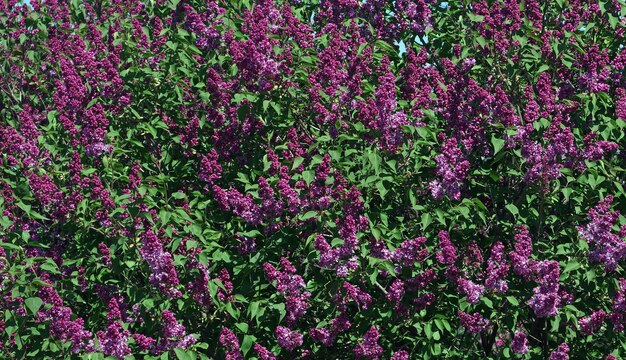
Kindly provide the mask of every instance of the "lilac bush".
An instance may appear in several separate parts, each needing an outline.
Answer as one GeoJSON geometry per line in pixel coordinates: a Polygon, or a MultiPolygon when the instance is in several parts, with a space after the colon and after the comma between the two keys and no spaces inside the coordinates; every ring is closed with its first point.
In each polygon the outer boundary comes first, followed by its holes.
{"type": "Polygon", "coordinates": [[[478,0],[456,1],[422,0],[245,0],[104,0],[100,1],[0,0],[0,308],[0,358],[185,359],[617,359],[626,357],[626,190],[626,71],[626,3],[621,0],[478,0]]]}

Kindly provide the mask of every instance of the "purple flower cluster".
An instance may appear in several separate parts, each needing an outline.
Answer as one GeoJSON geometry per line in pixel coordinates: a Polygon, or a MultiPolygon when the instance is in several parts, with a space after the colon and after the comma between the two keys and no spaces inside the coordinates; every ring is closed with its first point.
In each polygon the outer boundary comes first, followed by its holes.
{"type": "Polygon", "coordinates": [[[263,263],[263,268],[268,281],[276,283],[276,288],[281,295],[285,296],[285,300],[287,312],[287,320],[288,324],[293,324],[306,313],[308,306],[308,300],[311,295],[308,291],[303,290],[306,285],[301,276],[296,274],[296,269],[284,256],[280,261],[280,266],[284,271],[279,271],[272,265],[268,263],[263,263]]]}
{"type": "Polygon", "coordinates": [[[466,295],[468,303],[474,304],[478,302],[479,298],[483,295],[485,288],[483,285],[477,284],[470,280],[462,278],[457,281],[457,285],[460,291],[466,295]]]}
{"type": "Polygon", "coordinates": [[[243,356],[240,350],[239,342],[237,338],[233,332],[227,328],[223,328],[220,334],[219,341],[221,345],[225,348],[226,356],[226,360],[243,360],[243,356]]]}
{"type": "Polygon", "coordinates": [[[414,266],[416,262],[421,264],[429,254],[429,250],[425,246],[427,239],[424,237],[418,237],[411,240],[407,240],[401,243],[399,247],[392,252],[388,258],[392,260],[400,266],[410,268],[414,266]]]}
{"type": "Polygon", "coordinates": [[[511,343],[511,350],[515,353],[520,354],[524,354],[528,352],[529,351],[528,346],[528,341],[525,334],[521,331],[517,331],[514,335],[512,340],[511,343]]]}
{"type": "Polygon", "coordinates": [[[459,200],[461,197],[461,187],[469,171],[470,163],[466,158],[458,147],[456,138],[448,138],[442,148],[442,153],[435,158],[437,165],[436,173],[441,178],[433,181],[428,185],[434,199],[441,199],[445,194],[454,200],[459,200]]]}
{"type": "Polygon", "coordinates": [[[458,257],[456,248],[452,242],[451,242],[449,233],[443,230],[438,233],[439,240],[440,240],[439,244],[440,252],[436,252],[436,257],[438,262],[445,265],[451,265],[455,263],[458,257]]]}
{"type": "Polygon", "coordinates": [[[589,210],[588,217],[590,221],[587,225],[577,227],[580,236],[595,247],[589,255],[590,260],[603,263],[607,271],[614,271],[619,261],[626,257],[626,241],[623,240],[626,235],[626,226],[622,226],[619,233],[614,233],[612,229],[617,223],[619,218],[619,211],[610,211],[610,207],[613,200],[613,196],[609,195],[599,202],[597,206],[589,210]]]}
{"type": "Polygon", "coordinates": [[[51,304],[52,306],[46,310],[40,310],[37,315],[40,320],[50,320],[50,335],[54,338],[72,343],[72,352],[78,352],[81,350],[92,352],[94,349],[93,337],[92,333],[84,328],[84,320],[81,318],[76,318],[72,321],[73,312],[69,307],[63,306],[63,301],[57,292],[50,286],[44,286],[39,289],[39,296],[42,300],[44,304],[51,304]]]}
{"type": "Polygon", "coordinates": [[[514,250],[509,253],[509,257],[513,268],[513,272],[517,275],[523,276],[525,278],[529,278],[531,274],[532,266],[531,267],[532,262],[529,258],[532,253],[532,239],[529,234],[528,228],[524,225],[518,225],[516,228],[516,233],[514,237],[515,241],[514,250]]]}
{"type": "Polygon", "coordinates": [[[353,285],[346,281],[343,284],[341,289],[346,293],[342,294],[340,290],[336,296],[336,300],[338,304],[339,310],[343,312],[346,311],[348,303],[353,300],[359,308],[368,309],[372,302],[372,296],[358,287],[353,285]]]}
{"type": "Polygon", "coordinates": [[[579,319],[578,324],[582,333],[588,335],[594,333],[604,322],[607,317],[606,312],[602,310],[598,310],[593,312],[590,316],[579,319]]]}
{"type": "Polygon", "coordinates": [[[290,352],[301,346],[303,342],[303,335],[295,331],[293,331],[288,328],[280,326],[277,326],[275,330],[275,335],[277,339],[279,346],[285,349],[290,352]]]}
{"type": "Polygon", "coordinates": [[[462,311],[458,311],[458,316],[460,320],[460,324],[468,331],[473,334],[479,333],[483,331],[490,325],[490,321],[484,318],[480,313],[476,312],[472,314],[469,314],[462,311]]]}
{"type": "Polygon", "coordinates": [[[485,285],[487,289],[496,291],[500,293],[505,293],[508,289],[508,285],[506,281],[506,277],[508,273],[509,267],[506,263],[506,260],[504,252],[504,246],[501,242],[497,242],[492,246],[491,255],[488,260],[487,271],[487,276],[485,280],[485,285]]]}
{"type": "Polygon", "coordinates": [[[179,285],[178,275],[174,266],[172,255],[168,252],[164,251],[162,242],[151,229],[141,235],[142,245],[140,252],[143,259],[147,262],[151,272],[149,279],[152,284],[156,286],[162,291],[172,297],[181,297],[181,291],[175,288],[179,285]]]}
{"type": "Polygon", "coordinates": [[[568,360],[569,358],[569,347],[567,343],[561,343],[550,355],[549,360],[568,360]]]}
{"type": "Polygon", "coordinates": [[[376,327],[372,326],[363,336],[363,339],[361,344],[354,348],[354,354],[357,359],[365,359],[378,360],[383,353],[383,349],[378,343],[380,335],[376,327]]]}
{"type": "Polygon", "coordinates": [[[211,185],[217,180],[221,178],[222,171],[222,167],[218,161],[218,156],[217,152],[213,148],[207,155],[202,157],[198,177],[201,180],[211,185]]]}
{"type": "Polygon", "coordinates": [[[106,332],[100,330],[97,334],[100,349],[105,355],[117,357],[118,359],[122,359],[131,353],[131,350],[127,343],[131,333],[127,330],[123,330],[122,324],[118,322],[113,322],[107,327],[106,332]]]}
{"type": "Polygon", "coordinates": [[[309,330],[309,335],[313,340],[322,344],[325,346],[330,347],[335,341],[338,335],[348,330],[352,326],[346,314],[342,313],[341,315],[333,319],[329,322],[329,326],[325,328],[313,328],[309,330]]]}
{"type": "Polygon", "coordinates": [[[260,344],[256,343],[253,347],[253,349],[259,358],[261,360],[276,360],[276,356],[271,352],[260,344]]]}
{"type": "Polygon", "coordinates": [[[196,339],[193,335],[187,334],[184,326],[178,322],[178,320],[174,317],[174,313],[168,310],[163,310],[161,314],[163,322],[163,337],[157,346],[157,352],[159,352],[175,348],[187,348],[195,343],[196,339]]]}
{"type": "Polygon", "coordinates": [[[386,297],[388,301],[396,303],[399,303],[402,299],[405,293],[405,289],[404,284],[401,280],[397,279],[388,287],[386,297]]]}
{"type": "Polygon", "coordinates": [[[619,286],[618,290],[613,298],[613,304],[612,311],[609,315],[609,318],[613,324],[615,331],[619,333],[624,332],[626,325],[626,279],[622,278],[619,281],[619,286]]]}
{"type": "Polygon", "coordinates": [[[235,189],[225,190],[215,184],[212,188],[214,194],[214,198],[222,209],[232,211],[235,215],[239,216],[252,225],[256,225],[260,224],[262,220],[262,216],[260,206],[256,205],[250,193],[245,195],[244,195],[235,189]]]}
{"type": "Polygon", "coordinates": [[[556,315],[558,307],[561,301],[559,294],[560,289],[559,284],[560,270],[558,261],[545,260],[543,261],[537,262],[534,268],[535,276],[535,281],[540,285],[532,290],[534,294],[528,302],[529,306],[533,309],[537,317],[547,317],[556,315]]]}
{"type": "Polygon", "coordinates": [[[390,360],[409,360],[409,354],[408,352],[404,350],[401,350],[396,352],[391,356],[390,360]]]}

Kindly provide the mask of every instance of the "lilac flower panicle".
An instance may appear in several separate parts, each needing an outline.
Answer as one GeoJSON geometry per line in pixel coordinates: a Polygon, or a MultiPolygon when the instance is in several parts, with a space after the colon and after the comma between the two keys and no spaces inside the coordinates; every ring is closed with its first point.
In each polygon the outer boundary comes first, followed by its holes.
{"type": "Polygon", "coordinates": [[[386,295],[387,299],[391,302],[397,303],[401,300],[404,295],[405,291],[404,284],[401,280],[397,279],[396,279],[388,289],[386,295]]]}
{"type": "Polygon", "coordinates": [[[624,332],[626,325],[626,279],[622,278],[618,280],[619,286],[618,290],[612,299],[613,303],[612,310],[609,316],[610,321],[611,321],[616,332],[620,333],[624,332]]]}
{"type": "Polygon", "coordinates": [[[556,315],[561,299],[559,295],[559,282],[560,272],[559,263],[556,261],[544,260],[536,264],[534,269],[536,281],[539,285],[532,290],[534,294],[528,302],[529,306],[534,310],[536,316],[541,317],[548,317],[556,315]]]}
{"type": "Polygon", "coordinates": [[[483,331],[490,325],[490,321],[483,318],[481,314],[476,312],[477,313],[470,314],[460,311],[459,310],[458,315],[461,324],[465,329],[471,333],[475,334],[479,333],[483,331]]]}
{"type": "Polygon", "coordinates": [[[626,257],[626,242],[623,235],[612,230],[612,227],[617,224],[619,217],[619,211],[610,211],[610,207],[613,200],[613,196],[609,195],[599,202],[597,206],[589,210],[588,217],[590,221],[587,225],[577,227],[580,236],[593,246],[589,257],[591,261],[603,263],[606,270],[611,272],[615,270],[619,262],[626,257]]]}
{"type": "Polygon", "coordinates": [[[179,323],[172,312],[168,310],[163,310],[161,315],[163,320],[163,337],[158,345],[159,349],[163,351],[169,350],[175,348],[187,348],[195,343],[196,339],[191,334],[187,334],[185,326],[179,323]]]}
{"type": "Polygon", "coordinates": [[[458,282],[458,286],[459,290],[467,296],[467,301],[472,304],[478,303],[480,297],[484,294],[484,286],[475,283],[470,280],[464,279],[460,279],[458,282]]]}
{"type": "Polygon", "coordinates": [[[376,327],[372,327],[364,334],[362,342],[354,349],[354,353],[357,359],[370,359],[375,360],[379,359],[383,352],[382,347],[378,344],[378,340],[380,335],[376,327]]]}
{"type": "Polygon", "coordinates": [[[588,317],[583,318],[579,319],[578,323],[582,333],[588,335],[594,333],[604,322],[608,315],[603,310],[599,310],[594,312],[588,317]]]}
{"type": "Polygon", "coordinates": [[[118,322],[113,322],[107,327],[106,331],[99,331],[97,335],[98,337],[98,341],[102,351],[105,355],[117,357],[118,359],[122,359],[131,353],[131,350],[127,343],[131,333],[127,330],[123,330],[122,325],[118,322]]]}
{"type": "Polygon", "coordinates": [[[237,338],[233,332],[227,328],[222,328],[219,339],[220,344],[225,348],[226,358],[228,360],[243,360],[243,356],[240,350],[239,342],[237,338]]]}
{"type": "Polygon", "coordinates": [[[497,242],[492,246],[491,255],[488,261],[487,272],[487,277],[485,280],[485,285],[487,289],[496,291],[500,293],[505,293],[508,289],[508,285],[506,281],[506,277],[508,273],[509,267],[506,263],[504,252],[504,246],[501,242],[497,242]]]}
{"type": "Polygon", "coordinates": [[[532,268],[529,264],[529,258],[532,253],[532,240],[530,237],[528,229],[525,225],[517,225],[516,228],[514,251],[509,252],[509,257],[515,274],[526,278],[530,276],[532,268]]]}
{"type": "Polygon", "coordinates": [[[568,360],[569,358],[569,347],[567,343],[561,343],[550,355],[549,360],[568,360]]]}
{"type": "Polygon", "coordinates": [[[176,298],[181,296],[181,292],[176,288],[179,284],[178,274],[174,266],[172,255],[168,252],[164,251],[162,241],[150,230],[149,230],[141,236],[142,240],[142,246],[140,250],[141,255],[151,269],[151,273],[149,278],[151,283],[159,288],[165,293],[176,298]]]}
{"type": "Polygon", "coordinates": [[[455,263],[458,257],[456,248],[450,240],[449,232],[443,230],[439,232],[438,236],[440,240],[439,244],[440,252],[437,252],[436,257],[439,263],[446,265],[450,265],[455,263]]]}
{"type": "Polygon", "coordinates": [[[444,194],[449,196],[452,200],[459,200],[461,197],[461,187],[469,171],[470,164],[469,162],[458,147],[456,138],[449,138],[442,148],[442,153],[435,158],[437,165],[436,173],[441,178],[431,182],[429,186],[434,199],[440,199],[444,194]]]}
{"type": "Polygon", "coordinates": [[[424,246],[426,242],[426,237],[419,237],[412,240],[407,240],[403,242],[400,246],[393,251],[390,256],[392,260],[399,264],[400,266],[409,267],[413,266],[417,262],[421,262],[427,257],[429,252],[424,246]]]}
{"type": "Polygon", "coordinates": [[[277,326],[275,330],[275,335],[277,339],[279,346],[280,346],[290,352],[301,346],[303,342],[303,335],[297,332],[291,330],[285,327],[277,326]]]}
{"type": "Polygon", "coordinates": [[[276,356],[271,352],[267,349],[261,345],[257,343],[253,346],[253,349],[259,358],[259,359],[264,360],[276,360],[276,356]]]}
{"type": "Polygon", "coordinates": [[[525,334],[521,331],[517,331],[514,336],[511,343],[511,350],[515,353],[520,354],[524,354],[528,352],[529,351],[528,346],[528,341],[525,334]]]}
{"type": "Polygon", "coordinates": [[[408,360],[409,358],[409,354],[408,352],[404,350],[401,350],[396,352],[391,356],[390,360],[408,360]]]}

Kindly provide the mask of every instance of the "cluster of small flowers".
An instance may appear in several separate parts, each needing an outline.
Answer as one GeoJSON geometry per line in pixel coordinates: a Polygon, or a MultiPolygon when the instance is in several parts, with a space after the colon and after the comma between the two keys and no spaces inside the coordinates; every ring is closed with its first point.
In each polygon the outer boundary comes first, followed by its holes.
{"type": "Polygon", "coordinates": [[[149,279],[151,283],[159,288],[165,293],[175,298],[182,296],[181,291],[175,288],[179,285],[178,275],[174,265],[171,253],[164,251],[162,242],[152,230],[148,230],[141,235],[142,245],[140,252],[143,259],[147,262],[151,272],[149,279]]]}
{"type": "Polygon", "coordinates": [[[458,315],[459,319],[462,326],[467,329],[470,333],[475,334],[479,333],[483,331],[491,324],[489,320],[485,319],[480,313],[476,312],[472,314],[469,314],[459,310],[458,315]]]}
{"type": "Polygon", "coordinates": [[[457,281],[457,285],[460,291],[466,295],[468,303],[474,304],[478,302],[479,298],[483,295],[485,288],[483,285],[477,284],[470,280],[462,278],[457,281]]]}
{"type": "Polygon", "coordinates": [[[599,202],[597,206],[589,210],[588,217],[590,221],[587,225],[577,227],[578,232],[582,238],[595,247],[589,255],[590,260],[603,263],[607,271],[614,271],[619,261],[626,257],[626,243],[624,239],[626,236],[626,226],[622,226],[619,233],[614,233],[612,227],[617,224],[619,217],[619,211],[610,211],[610,207],[613,200],[613,196],[609,195],[599,202]]]}
{"type": "Polygon", "coordinates": [[[513,271],[516,275],[520,275],[526,279],[530,277],[533,261],[529,259],[532,252],[532,239],[529,234],[527,226],[523,225],[519,225],[515,227],[516,233],[514,236],[515,242],[514,251],[509,252],[509,257],[513,267],[513,271]]]}
{"type": "Polygon", "coordinates": [[[442,153],[435,158],[437,164],[437,168],[436,172],[440,179],[434,181],[429,184],[429,188],[434,199],[441,199],[444,195],[448,195],[452,200],[459,200],[461,197],[461,186],[469,171],[470,164],[458,147],[456,137],[448,138],[442,148],[442,153]]]}
{"type": "Polygon", "coordinates": [[[619,286],[618,290],[613,298],[613,304],[612,311],[609,315],[609,318],[613,324],[615,331],[619,333],[624,332],[626,325],[626,279],[621,278],[619,281],[619,286]]]}
{"type": "Polygon", "coordinates": [[[309,335],[313,340],[322,344],[328,347],[332,346],[338,336],[342,333],[348,330],[352,326],[345,312],[340,315],[329,322],[329,326],[325,328],[311,328],[309,331],[309,335]]]}
{"type": "Polygon", "coordinates": [[[185,327],[179,323],[172,312],[168,310],[163,310],[161,314],[163,321],[163,336],[156,346],[156,352],[161,353],[167,350],[177,348],[181,348],[185,349],[192,345],[196,342],[196,338],[192,335],[186,333],[185,327]]]}
{"type": "Polygon", "coordinates": [[[127,330],[124,330],[122,324],[116,321],[109,324],[106,331],[99,331],[97,334],[100,349],[105,355],[117,357],[118,359],[122,359],[131,353],[131,350],[127,343],[131,333],[127,330]]]}
{"type": "Polygon", "coordinates": [[[550,356],[549,360],[568,360],[569,358],[569,347],[567,343],[561,343],[550,355],[550,356]]]}
{"type": "Polygon", "coordinates": [[[514,335],[512,340],[511,343],[511,350],[515,353],[520,354],[524,354],[528,352],[529,351],[528,346],[528,341],[525,334],[521,331],[517,331],[514,335]]]}
{"type": "Polygon", "coordinates": [[[261,360],[276,360],[276,356],[271,352],[260,344],[256,343],[253,347],[253,349],[259,358],[261,360]]]}
{"type": "Polygon", "coordinates": [[[282,257],[280,261],[280,266],[284,271],[279,271],[272,265],[268,263],[263,263],[263,268],[267,279],[271,282],[276,282],[276,287],[279,293],[285,296],[287,315],[286,319],[289,325],[293,325],[298,319],[304,315],[308,307],[308,300],[311,295],[310,292],[302,290],[307,286],[301,276],[296,274],[296,268],[286,258],[282,257]]]}
{"type": "Polygon", "coordinates": [[[439,243],[440,252],[436,252],[436,257],[438,262],[444,265],[451,265],[455,263],[458,257],[457,250],[453,243],[451,242],[449,233],[443,230],[438,233],[439,243]]]}
{"type": "Polygon", "coordinates": [[[200,166],[200,170],[198,176],[199,179],[211,185],[217,180],[221,178],[222,168],[218,161],[218,156],[217,152],[213,148],[207,155],[202,157],[200,166]]]}
{"type": "Polygon", "coordinates": [[[275,330],[275,335],[277,339],[279,346],[285,349],[290,352],[301,346],[303,342],[303,335],[295,331],[293,331],[288,328],[280,326],[277,326],[275,330]]]}
{"type": "Polygon", "coordinates": [[[240,350],[239,342],[236,336],[231,330],[227,328],[223,328],[220,334],[219,341],[221,345],[225,348],[226,352],[226,360],[243,360],[243,356],[240,350]]]}
{"type": "Polygon", "coordinates": [[[593,312],[589,317],[579,319],[578,323],[582,333],[586,335],[592,334],[594,332],[602,325],[607,317],[606,312],[602,310],[598,310],[593,312]]]}
{"type": "Polygon", "coordinates": [[[485,285],[487,289],[496,291],[500,293],[505,293],[508,289],[508,285],[505,279],[506,279],[509,270],[509,266],[506,262],[504,251],[504,246],[501,242],[497,242],[492,246],[491,255],[488,260],[487,271],[487,276],[485,280],[485,285]]]}
{"type": "Polygon", "coordinates": [[[335,302],[337,303],[339,311],[343,312],[347,311],[348,305],[350,301],[354,301],[359,308],[368,309],[372,302],[372,298],[370,294],[362,290],[358,287],[345,281],[340,289],[337,293],[335,297],[335,302]],[[340,291],[343,290],[345,294],[340,291]]]}
{"type": "MultiPolygon", "coordinates": [[[[51,304],[52,306],[46,310],[40,310],[37,315],[41,321],[50,320],[50,335],[54,338],[64,341],[72,343],[72,351],[77,352],[83,350],[90,353],[94,350],[94,346],[92,333],[84,328],[84,321],[81,317],[72,320],[73,311],[69,307],[63,306],[63,301],[59,295],[52,286],[43,286],[39,290],[39,296],[42,300],[44,304],[51,304]]],[[[41,279],[52,285],[52,283],[45,276],[41,279]]]]}
{"type": "Polygon", "coordinates": [[[378,360],[383,353],[383,349],[378,343],[380,335],[376,327],[372,326],[363,336],[362,343],[357,346],[354,350],[354,353],[357,359],[363,359],[378,360]]]}
{"type": "Polygon", "coordinates": [[[536,316],[541,317],[547,317],[556,315],[558,307],[561,301],[559,294],[560,289],[559,284],[560,270],[558,261],[544,260],[536,263],[534,268],[535,276],[535,280],[540,285],[532,290],[534,294],[528,302],[529,306],[534,310],[536,316]]]}
{"type": "Polygon", "coordinates": [[[213,49],[218,45],[221,37],[221,32],[216,28],[222,21],[216,18],[221,14],[225,12],[225,10],[219,7],[216,2],[210,0],[207,4],[207,9],[205,13],[201,15],[197,13],[188,3],[183,6],[183,10],[186,15],[186,21],[188,29],[197,36],[196,45],[201,49],[213,49]],[[210,25],[206,25],[206,23],[210,23],[210,25]]]}

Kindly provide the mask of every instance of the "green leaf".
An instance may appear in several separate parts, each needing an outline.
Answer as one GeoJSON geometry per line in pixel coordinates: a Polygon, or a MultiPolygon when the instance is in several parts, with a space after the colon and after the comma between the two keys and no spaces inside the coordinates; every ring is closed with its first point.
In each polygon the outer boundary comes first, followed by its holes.
{"type": "Polygon", "coordinates": [[[514,216],[519,215],[519,211],[517,207],[513,204],[508,204],[504,207],[511,212],[514,216]]]}
{"type": "Polygon", "coordinates": [[[303,157],[295,157],[293,163],[293,164],[291,169],[293,170],[295,169],[303,163],[304,159],[303,157]]]}
{"type": "Polygon", "coordinates": [[[11,243],[6,243],[0,242],[0,247],[3,248],[11,250],[19,250],[23,249],[21,247],[11,243]]]}
{"type": "Polygon", "coordinates": [[[494,150],[494,155],[496,154],[504,147],[505,141],[504,139],[500,139],[493,135],[491,139],[491,142],[493,146],[494,150]]]}
{"type": "Polygon", "coordinates": [[[242,341],[240,349],[244,356],[247,354],[252,347],[256,341],[258,339],[254,336],[250,335],[245,335],[242,341]]]}
{"type": "Polygon", "coordinates": [[[171,196],[175,199],[184,199],[186,197],[185,193],[181,192],[174,192],[171,196]]]}
{"type": "Polygon", "coordinates": [[[506,297],[509,302],[510,303],[514,306],[518,306],[519,305],[519,301],[514,297],[512,296],[508,296],[506,297]]]}
{"type": "Polygon", "coordinates": [[[565,267],[563,271],[563,273],[567,273],[580,268],[581,266],[579,262],[574,260],[572,261],[570,261],[565,267]]]}
{"type": "Polygon", "coordinates": [[[28,298],[24,301],[27,308],[35,315],[41,307],[43,303],[42,301],[43,300],[38,297],[30,297],[32,298],[28,298]]]}
{"type": "Polygon", "coordinates": [[[182,360],[193,360],[192,356],[190,356],[186,350],[179,348],[175,348],[174,351],[177,357],[177,359],[182,360]]]}
{"type": "Polygon", "coordinates": [[[422,214],[421,219],[422,229],[425,230],[432,222],[432,216],[427,212],[426,212],[422,214]]]}
{"type": "Polygon", "coordinates": [[[469,19],[473,22],[481,22],[484,20],[484,16],[482,15],[478,15],[470,12],[468,15],[469,19]]]}
{"type": "Polygon", "coordinates": [[[378,174],[380,173],[380,164],[382,159],[381,158],[378,154],[374,152],[370,152],[367,156],[374,169],[375,173],[378,174]]]}
{"type": "Polygon", "coordinates": [[[317,216],[317,212],[312,210],[310,211],[309,211],[300,217],[300,220],[306,220],[317,216]]]}
{"type": "Polygon", "coordinates": [[[545,64],[543,64],[537,71],[538,75],[539,74],[549,69],[550,68],[549,65],[545,64]]]}
{"type": "Polygon", "coordinates": [[[249,328],[247,323],[236,323],[235,326],[244,333],[247,333],[249,328]]]}
{"type": "Polygon", "coordinates": [[[308,185],[312,183],[315,177],[315,175],[314,171],[310,170],[306,170],[308,171],[303,171],[302,174],[303,178],[307,184],[308,185]]]}

